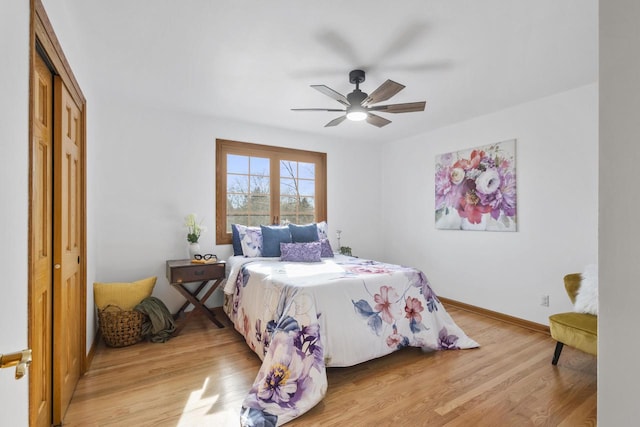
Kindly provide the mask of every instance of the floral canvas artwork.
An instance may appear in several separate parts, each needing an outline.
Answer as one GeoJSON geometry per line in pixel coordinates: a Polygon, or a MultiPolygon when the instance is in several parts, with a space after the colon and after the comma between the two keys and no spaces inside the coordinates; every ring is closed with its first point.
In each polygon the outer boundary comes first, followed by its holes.
{"type": "Polygon", "coordinates": [[[489,145],[440,155],[436,156],[435,175],[435,221],[437,229],[496,231],[516,231],[516,210],[517,205],[515,161],[515,139],[489,145]]]}

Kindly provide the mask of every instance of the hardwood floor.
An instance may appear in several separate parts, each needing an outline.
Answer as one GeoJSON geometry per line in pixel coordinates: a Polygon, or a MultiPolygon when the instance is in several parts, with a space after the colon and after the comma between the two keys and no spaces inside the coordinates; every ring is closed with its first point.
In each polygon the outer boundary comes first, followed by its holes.
{"type": "MultiPolygon", "coordinates": [[[[414,348],[408,348],[388,356],[348,368],[329,368],[328,373],[328,391],[324,401],[286,426],[588,426],[596,425],[597,358],[565,346],[557,367],[551,364],[555,342],[547,335],[447,306],[456,323],[481,345],[479,349],[426,353],[414,348]]],[[[197,317],[185,327],[180,335],[163,344],[143,343],[123,348],[110,348],[100,343],[88,373],[80,380],[64,420],[63,426],[238,426],[240,406],[259,369],[260,361],[222,314],[226,328],[217,330],[205,317],[197,317]]]]}

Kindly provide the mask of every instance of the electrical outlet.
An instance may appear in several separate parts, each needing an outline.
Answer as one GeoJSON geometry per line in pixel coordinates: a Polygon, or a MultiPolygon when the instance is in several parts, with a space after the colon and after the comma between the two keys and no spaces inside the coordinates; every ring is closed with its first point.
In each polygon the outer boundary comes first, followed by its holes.
{"type": "Polygon", "coordinates": [[[543,295],[541,296],[540,305],[545,307],[549,307],[549,295],[543,295]]]}

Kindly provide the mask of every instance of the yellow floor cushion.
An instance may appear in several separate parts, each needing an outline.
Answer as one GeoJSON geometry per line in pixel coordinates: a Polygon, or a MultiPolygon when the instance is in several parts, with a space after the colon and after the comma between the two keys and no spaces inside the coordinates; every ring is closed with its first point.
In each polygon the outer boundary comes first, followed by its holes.
{"type": "Polygon", "coordinates": [[[555,340],[588,353],[593,355],[597,355],[597,327],[598,317],[590,314],[570,312],[551,315],[549,318],[551,335],[555,340]]]}
{"type": "Polygon", "coordinates": [[[157,277],[153,276],[130,283],[123,282],[103,283],[97,282],[93,284],[94,296],[95,303],[98,309],[102,309],[109,305],[115,305],[124,310],[131,310],[144,299],[151,296],[157,277]]]}

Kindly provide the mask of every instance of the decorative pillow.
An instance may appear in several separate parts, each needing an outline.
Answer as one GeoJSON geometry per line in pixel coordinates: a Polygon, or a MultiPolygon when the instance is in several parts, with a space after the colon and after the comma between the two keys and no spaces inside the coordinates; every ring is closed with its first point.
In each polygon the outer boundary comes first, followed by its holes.
{"type": "Polygon", "coordinates": [[[315,242],[293,243],[281,243],[281,261],[298,262],[321,262],[321,243],[317,241],[315,242]]]}
{"type": "Polygon", "coordinates": [[[234,254],[234,256],[243,255],[240,237],[238,229],[236,224],[232,224],[231,226],[232,230],[232,243],[234,254]]]}
{"type": "Polygon", "coordinates": [[[320,240],[321,246],[321,257],[334,257],[334,254],[332,248],[328,239],[322,239],[320,240]]]}
{"type": "Polygon", "coordinates": [[[246,257],[258,257],[262,256],[262,236],[261,229],[254,227],[238,226],[238,229],[240,237],[243,255],[246,257]]]}
{"type": "Polygon", "coordinates": [[[576,296],[574,307],[575,312],[592,314],[598,316],[598,270],[597,265],[589,265],[581,275],[582,276],[580,287],[576,296]]]}
{"type": "Polygon", "coordinates": [[[327,222],[323,221],[316,224],[318,233],[318,240],[327,239],[328,239],[328,226],[327,222]]]}
{"type": "Polygon", "coordinates": [[[319,240],[318,233],[318,229],[316,223],[304,225],[289,224],[289,229],[291,234],[292,242],[296,243],[317,241],[319,240]]]}
{"type": "Polygon", "coordinates": [[[94,298],[95,303],[98,309],[102,309],[109,305],[115,305],[126,311],[130,311],[144,299],[151,295],[156,282],[157,278],[154,276],[129,283],[123,282],[106,283],[96,282],[93,284],[94,298]]]}
{"type": "Polygon", "coordinates": [[[288,226],[267,226],[261,225],[262,241],[262,256],[267,257],[279,257],[281,254],[280,247],[280,243],[289,243],[293,240],[288,226]]]}

